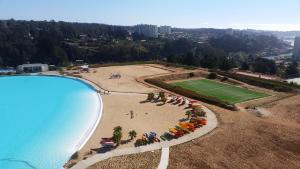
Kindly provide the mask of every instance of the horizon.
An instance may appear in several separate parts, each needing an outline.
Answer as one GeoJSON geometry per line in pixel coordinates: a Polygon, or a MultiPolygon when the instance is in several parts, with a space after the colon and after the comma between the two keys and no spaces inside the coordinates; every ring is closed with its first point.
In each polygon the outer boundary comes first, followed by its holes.
{"type": "Polygon", "coordinates": [[[29,0],[25,1],[11,0],[0,0],[0,12],[1,10],[0,20],[8,20],[12,18],[16,20],[33,20],[38,21],[51,20],[68,22],[89,23],[94,23],[111,25],[132,26],[139,24],[166,25],[177,28],[194,29],[204,28],[225,29],[238,29],[243,30],[247,29],[271,31],[300,31],[300,22],[297,20],[300,16],[296,9],[300,9],[300,0],[277,0],[279,1],[265,0],[261,1],[257,0],[241,2],[237,0],[222,1],[212,0],[203,0],[200,2],[196,0],[187,0],[183,2],[179,0],[166,0],[162,1],[156,0],[151,1],[139,0],[129,0],[120,2],[116,0],[104,1],[106,0],[91,0],[84,2],[77,0],[68,0],[62,1],[54,0],[50,3],[45,0],[29,0]]]}
{"type": "Polygon", "coordinates": [[[248,28],[243,28],[245,29],[240,28],[224,27],[224,28],[206,27],[185,27],[187,28],[181,27],[177,27],[170,25],[158,25],[147,23],[139,23],[131,25],[127,25],[111,24],[104,23],[88,22],[67,21],[59,20],[53,20],[55,19],[47,20],[26,20],[10,18],[11,19],[0,19],[0,21],[10,21],[8,20],[22,21],[31,22],[29,21],[40,22],[53,22],[51,21],[58,22],[72,23],[87,24],[93,24],[106,25],[113,26],[128,27],[132,27],[134,26],[143,24],[148,25],[154,25],[159,27],[162,26],[170,26],[171,28],[180,29],[191,29],[189,30],[196,29],[219,29],[223,30],[230,29],[244,31],[251,30],[255,31],[278,32],[300,32],[300,30],[273,30],[248,28]]]}

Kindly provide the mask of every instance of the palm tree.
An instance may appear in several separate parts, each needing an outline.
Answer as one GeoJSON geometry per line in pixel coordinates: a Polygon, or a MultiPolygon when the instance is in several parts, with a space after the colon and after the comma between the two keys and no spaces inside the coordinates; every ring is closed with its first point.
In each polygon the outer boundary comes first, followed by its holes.
{"type": "Polygon", "coordinates": [[[114,130],[112,140],[113,138],[113,140],[117,145],[118,146],[119,145],[122,138],[122,127],[120,126],[118,126],[113,129],[114,130]]]}
{"type": "Polygon", "coordinates": [[[128,134],[130,138],[130,140],[132,140],[137,136],[137,132],[134,130],[133,130],[128,133],[128,134]]]}
{"type": "Polygon", "coordinates": [[[113,133],[113,137],[112,137],[114,142],[118,145],[116,146],[119,146],[122,138],[122,132],[120,131],[116,131],[113,133]]]}
{"type": "Polygon", "coordinates": [[[120,126],[118,126],[113,129],[115,133],[116,132],[121,132],[122,131],[122,127],[120,126]]]}
{"type": "Polygon", "coordinates": [[[192,114],[192,111],[188,111],[184,114],[188,116],[188,118],[189,120],[192,114]]]}

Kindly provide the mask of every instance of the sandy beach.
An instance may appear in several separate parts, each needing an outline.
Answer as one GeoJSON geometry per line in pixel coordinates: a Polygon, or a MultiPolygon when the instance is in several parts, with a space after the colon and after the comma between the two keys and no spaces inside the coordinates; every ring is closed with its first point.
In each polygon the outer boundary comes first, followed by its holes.
{"type": "Polygon", "coordinates": [[[152,88],[150,88],[140,83],[136,82],[136,79],[140,77],[153,75],[157,75],[169,73],[168,69],[160,69],[159,66],[155,65],[132,65],[128,66],[121,66],[103,67],[92,69],[89,71],[92,73],[85,73],[81,74],[83,77],[91,81],[92,81],[100,86],[104,89],[111,91],[126,92],[132,92],[145,93],[152,92],[155,90],[152,88]],[[122,78],[118,79],[113,79],[109,78],[114,74],[120,74],[122,78]]]}
{"type": "Polygon", "coordinates": [[[158,89],[147,86],[137,81],[136,79],[142,77],[147,76],[160,75],[172,72],[167,68],[160,65],[132,65],[130,66],[122,66],[104,67],[92,69],[89,73],[83,73],[79,74],[84,78],[92,82],[106,90],[112,91],[116,91],[116,93],[112,93],[108,95],[102,95],[103,105],[104,108],[101,120],[93,135],[85,145],[79,152],[79,159],[82,159],[96,153],[101,150],[101,143],[100,145],[101,138],[111,137],[113,132],[113,128],[117,126],[121,126],[123,130],[123,141],[129,140],[128,133],[129,131],[134,130],[138,133],[137,138],[128,143],[120,145],[118,148],[122,148],[133,147],[136,139],[141,138],[143,133],[155,132],[159,135],[161,135],[169,130],[169,128],[173,127],[182,119],[186,118],[185,113],[187,110],[185,105],[180,106],[167,103],[168,104],[163,105],[159,102],[155,103],[145,102],[147,95],[138,93],[147,93],[156,91],[160,91],[158,89]],[[110,79],[111,74],[116,73],[122,74],[120,79],[110,79]],[[131,119],[131,112],[133,112],[133,116],[131,119]]]}
{"type": "MultiPolygon", "coordinates": [[[[103,138],[112,137],[113,128],[120,125],[123,129],[124,136],[124,140],[128,139],[128,135],[127,133],[131,130],[135,130],[138,134],[139,137],[146,132],[148,133],[152,131],[160,135],[168,131],[169,128],[174,127],[178,123],[179,119],[186,118],[185,111],[186,113],[185,106],[171,105],[173,104],[159,105],[162,103],[141,103],[148,97],[145,95],[135,95],[113,94],[114,95],[103,96],[104,108],[103,116],[97,129],[92,137],[81,151],[87,152],[91,149],[96,149],[100,147],[99,141],[103,138]],[[131,119],[130,115],[130,111],[134,112],[133,113],[134,117],[131,119]]],[[[134,141],[130,142],[130,143],[120,146],[120,148],[133,146],[134,141]]]]}

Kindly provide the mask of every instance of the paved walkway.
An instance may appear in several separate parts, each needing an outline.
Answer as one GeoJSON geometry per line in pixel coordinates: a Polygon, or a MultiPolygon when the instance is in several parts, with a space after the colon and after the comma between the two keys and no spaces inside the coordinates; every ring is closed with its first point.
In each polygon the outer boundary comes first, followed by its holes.
{"type": "Polygon", "coordinates": [[[162,148],[162,150],[160,162],[158,168],[159,169],[167,169],[169,162],[169,147],[165,147],[167,148],[162,148]]]}
{"type": "Polygon", "coordinates": [[[184,136],[177,139],[174,139],[170,141],[166,141],[149,145],[145,146],[137,147],[126,148],[122,149],[118,149],[102,154],[97,154],[85,160],[83,160],[79,162],[74,166],[70,169],[86,169],[86,168],[99,162],[113,157],[126,155],[135,154],[151,151],[162,149],[166,147],[169,147],[177,145],[188,142],[195,139],[205,135],[207,134],[216,128],[218,124],[217,119],[214,113],[210,110],[206,108],[203,109],[207,112],[207,118],[208,124],[205,126],[196,130],[196,131],[190,134],[184,136]]]}

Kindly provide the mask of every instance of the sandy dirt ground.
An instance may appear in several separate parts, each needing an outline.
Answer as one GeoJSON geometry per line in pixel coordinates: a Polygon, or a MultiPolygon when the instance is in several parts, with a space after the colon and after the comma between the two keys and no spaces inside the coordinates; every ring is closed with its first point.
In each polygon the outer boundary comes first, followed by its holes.
{"type": "MultiPolygon", "coordinates": [[[[120,125],[123,129],[123,141],[128,139],[128,133],[130,130],[134,130],[138,133],[138,137],[141,137],[143,133],[152,131],[160,135],[168,131],[169,128],[174,127],[178,123],[180,119],[186,118],[185,112],[187,111],[184,106],[175,105],[167,103],[166,105],[161,105],[161,103],[142,103],[147,97],[147,95],[135,95],[118,94],[114,95],[107,95],[103,96],[104,108],[103,116],[97,129],[92,137],[82,150],[83,154],[87,153],[91,149],[93,149],[101,151],[100,146],[101,148],[100,142],[101,138],[106,138],[112,136],[113,128],[120,125]],[[132,111],[135,116],[131,119],[130,111],[132,111]]],[[[135,141],[120,146],[119,148],[129,147],[133,147],[135,141]]]]}
{"type": "Polygon", "coordinates": [[[102,67],[94,69],[91,69],[90,73],[82,73],[81,75],[85,78],[96,83],[106,90],[122,92],[138,92],[143,93],[152,92],[154,89],[146,86],[142,84],[136,82],[136,78],[144,76],[157,75],[161,74],[170,73],[171,72],[167,69],[161,69],[162,66],[154,65],[133,65],[129,66],[120,66],[106,67],[102,67]],[[118,73],[123,77],[119,79],[110,79],[110,78],[112,74],[116,74],[118,73]]]}
{"type": "Polygon", "coordinates": [[[264,79],[275,80],[279,80],[281,79],[277,76],[268,75],[256,73],[248,72],[243,72],[239,71],[236,73],[243,75],[251,76],[255,77],[259,77],[264,79]]]}
{"type": "Polygon", "coordinates": [[[181,145],[171,148],[169,168],[171,169],[214,168],[228,168],[232,169],[247,168],[263,168],[267,169],[272,168],[285,168],[296,169],[300,168],[300,126],[283,121],[280,120],[287,117],[285,114],[287,105],[293,111],[288,118],[293,118],[295,114],[298,118],[300,112],[299,105],[299,100],[300,96],[296,96],[295,98],[291,98],[281,101],[269,109],[274,113],[278,108],[283,110],[281,115],[277,116],[277,114],[267,118],[260,118],[252,114],[247,113],[243,111],[234,112],[222,109],[222,108],[206,105],[211,109],[218,114],[220,122],[219,128],[207,136],[186,144],[181,145]],[[290,102],[290,100],[296,100],[298,97],[298,101],[290,102]]]}
{"type": "Polygon", "coordinates": [[[113,158],[106,160],[103,162],[96,164],[95,165],[88,168],[89,169],[110,169],[114,168],[121,169],[156,169],[159,163],[160,159],[160,150],[152,152],[147,152],[139,154],[124,156],[113,158]],[[139,161],[137,164],[136,161],[139,161]]]}
{"type": "Polygon", "coordinates": [[[277,120],[282,121],[290,124],[291,125],[293,124],[299,126],[300,128],[300,95],[295,95],[297,96],[290,97],[286,99],[277,101],[270,104],[268,104],[264,106],[267,110],[271,112],[273,114],[269,117],[272,118],[273,121],[277,120]]]}

